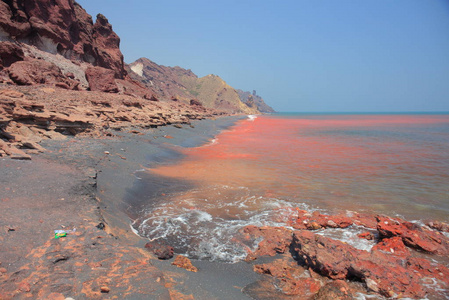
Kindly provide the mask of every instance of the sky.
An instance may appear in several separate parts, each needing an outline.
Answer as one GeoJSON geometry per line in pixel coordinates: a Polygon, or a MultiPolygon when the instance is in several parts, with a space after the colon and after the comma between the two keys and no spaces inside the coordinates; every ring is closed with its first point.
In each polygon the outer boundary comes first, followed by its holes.
{"type": "Polygon", "coordinates": [[[121,49],[128,64],[143,56],[155,62],[167,66],[179,66],[191,70],[200,77],[210,74],[218,75],[234,88],[250,91],[255,90],[277,111],[316,112],[378,112],[449,111],[449,0],[443,0],[226,0],[222,1],[200,0],[158,0],[76,0],[94,19],[98,12],[106,16],[121,39],[121,49]]]}

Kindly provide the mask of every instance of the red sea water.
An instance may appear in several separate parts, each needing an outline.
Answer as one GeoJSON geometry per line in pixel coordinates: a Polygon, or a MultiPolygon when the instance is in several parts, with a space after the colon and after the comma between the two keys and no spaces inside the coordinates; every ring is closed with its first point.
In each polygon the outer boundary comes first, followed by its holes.
{"type": "MultiPolygon", "coordinates": [[[[210,143],[201,147],[180,149],[185,156],[178,164],[160,166],[150,170],[153,174],[190,181],[195,186],[187,191],[172,193],[156,206],[145,212],[144,216],[135,222],[134,226],[141,234],[153,239],[167,239],[180,251],[194,257],[216,260],[235,261],[244,257],[246,253],[232,242],[233,235],[245,225],[284,225],[278,221],[283,208],[294,207],[331,213],[356,211],[402,217],[410,221],[432,219],[449,222],[449,114],[281,114],[253,117],[240,121],[230,129],[222,132],[210,143]]],[[[358,245],[362,249],[370,246],[358,245]]]]}

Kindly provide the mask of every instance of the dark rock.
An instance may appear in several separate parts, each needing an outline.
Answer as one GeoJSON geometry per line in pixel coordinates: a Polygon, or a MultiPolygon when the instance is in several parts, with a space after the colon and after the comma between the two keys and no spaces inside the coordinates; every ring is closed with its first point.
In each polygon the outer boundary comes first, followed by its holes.
{"type": "Polygon", "coordinates": [[[159,259],[164,260],[172,258],[174,255],[174,251],[173,247],[159,243],[155,242],[149,242],[145,244],[145,248],[155,254],[158,258],[159,259]]]}
{"type": "Polygon", "coordinates": [[[24,58],[24,53],[22,49],[17,45],[10,42],[0,42],[0,63],[5,68],[18,61],[23,61],[25,57],[24,58]]]}
{"type": "Polygon", "coordinates": [[[201,102],[195,99],[191,99],[190,101],[190,105],[195,106],[201,106],[201,107],[203,106],[201,102]]]}
{"type": "Polygon", "coordinates": [[[337,281],[332,281],[328,283],[320,289],[316,295],[315,294],[314,300],[330,300],[328,299],[337,300],[350,300],[354,299],[352,294],[347,283],[345,281],[341,280],[335,280],[337,281]]]}
{"type": "Polygon", "coordinates": [[[436,221],[430,221],[426,223],[426,225],[433,229],[435,229],[439,231],[445,232],[449,232],[449,224],[444,222],[436,221]]]}
{"type": "Polygon", "coordinates": [[[148,99],[147,97],[148,100],[156,102],[159,102],[159,100],[153,93],[148,99]]]}

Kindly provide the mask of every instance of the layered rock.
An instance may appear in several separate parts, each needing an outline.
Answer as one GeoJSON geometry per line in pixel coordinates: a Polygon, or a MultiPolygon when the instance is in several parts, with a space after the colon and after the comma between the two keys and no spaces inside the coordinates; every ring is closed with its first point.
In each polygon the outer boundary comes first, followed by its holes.
{"type": "Polygon", "coordinates": [[[122,130],[132,127],[137,128],[144,128],[172,124],[188,123],[192,120],[220,115],[219,113],[206,110],[200,106],[177,103],[161,103],[131,96],[113,94],[100,92],[74,91],[58,88],[27,86],[12,88],[0,85],[0,156],[9,155],[15,158],[29,159],[26,152],[44,151],[36,144],[43,139],[62,139],[67,135],[87,134],[93,136],[111,135],[109,129],[122,130]]]}

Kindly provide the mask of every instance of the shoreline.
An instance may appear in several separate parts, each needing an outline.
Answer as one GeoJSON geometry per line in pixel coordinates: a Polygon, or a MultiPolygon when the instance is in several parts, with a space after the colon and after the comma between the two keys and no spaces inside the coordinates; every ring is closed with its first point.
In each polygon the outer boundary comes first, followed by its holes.
{"type": "MultiPolygon", "coordinates": [[[[347,219],[302,211],[294,211],[288,227],[245,227],[240,242],[244,244],[251,236],[263,240],[256,249],[248,254],[247,260],[232,264],[191,259],[200,272],[190,272],[172,265],[172,260],[159,260],[144,247],[148,239],[135,235],[130,225],[132,218],[141,208],[143,196],[135,193],[139,181],[135,172],[154,164],[172,163],[182,158],[175,148],[204,145],[222,131],[245,117],[233,116],[210,120],[193,121],[192,125],[170,126],[141,130],[140,134],[118,131],[113,138],[71,137],[63,141],[46,140],[41,143],[48,151],[36,156],[30,161],[18,161],[7,158],[0,159],[0,167],[8,172],[2,172],[0,179],[8,188],[0,198],[1,209],[6,212],[2,222],[3,230],[0,235],[3,249],[0,253],[0,299],[85,299],[146,299],[150,296],[155,299],[288,299],[298,294],[312,298],[319,290],[332,290],[332,286],[358,297],[368,296],[365,284],[371,289],[370,296],[380,295],[371,281],[341,281],[346,274],[331,279],[313,266],[324,261],[303,261],[293,254],[301,250],[305,256],[314,255],[299,247],[300,241],[306,244],[315,238],[332,248],[336,241],[328,237],[318,237],[312,230],[329,227],[345,228],[347,219]],[[54,239],[53,230],[69,230],[66,237],[54,239]],[[12,261],[16,255],[20,259],[12,261]],[[299,231],[292,231],[289,226],[299,231]]],[[[152,186],[152,193],[163,193],[167,185],[174,183],[160,177],[152,186]]],[[[362,256],[361,252],[337,241],[337,248],[362,256]]],[[[396,239],[396,244],[387,244],[379,253],[392,247],[403,252],[404,244],[396,239]]],[[[417,265],[425,263],[417,257],[401,256],[417,265]]],[[[381,262],[385,263],[398,257],[381,254],[381,262]]],[[[365,217],[364,221],[372,224],[366,228],[376,229],[376,222],[365,217]]],[[[189,188],[188,183],[177,183],[180,189],[189,188]]],[[[316,245],[307,251],[320,250],[316,245]]]]}
{"type": "Polygon", "coordinates": [[[146,167],[153,160],[172,163],[176,156],[170,148],[178,146],[193,147],[206,143],[222,130],[228,128],[244,117],[239,115],[210,120],[191,121],[191,125],[176,126],[171,125],[148,129],[140,129],[140,134],[114,131],[115,137],[101,139],[89,137],[69,137],[64,140],[45,140],[41,143],[48,151],[33,156],[32,160],[15,160],[7,157],[0,159],[0,167],[4,170],[0,176],[0,180],[5,183],[6,193],[2,192],[0,204],[3,211],[10,211],[1,222],[4,230],[0,234],[3,249],[0,253],[0,299],[63,299],[70,297],[77,299],[107,299],[118,297],[128,299],[148,299],[148,294],[157,299],[192,299],[198,297],[223,299],[229,295],[242,297],[242,292],[236,288],[234,293],[225,289],[242,282],[241,272],[250,280],[259,276],[249,268],[245,270],[241,265],[223,266],[227,274],[232,274],[221,288],[217,288],[223,275],[213,271],[216,263],[200,262],[202,272],[194,274],[171,265],[171,261],[160,261],[143,247],[148,240],[135,234],[130,227],[131,219],[126,210],[129,205],[123,201],[128,189],[136,182],[135,171],[146,167]],[[53,230],[69,230],[66,237],[55,239],[53,230]],[[56,189],[60,192],[58,197],[52,194],[56,189]],[[29,178],[24,183],[24,172],[29,178]],[[21,207],[17,212],[13,207],[21,207]],[[128,276],[129,269],[134,269],[128,276]],[[18,247],[24,251],[17,251],[18,247]]]}

